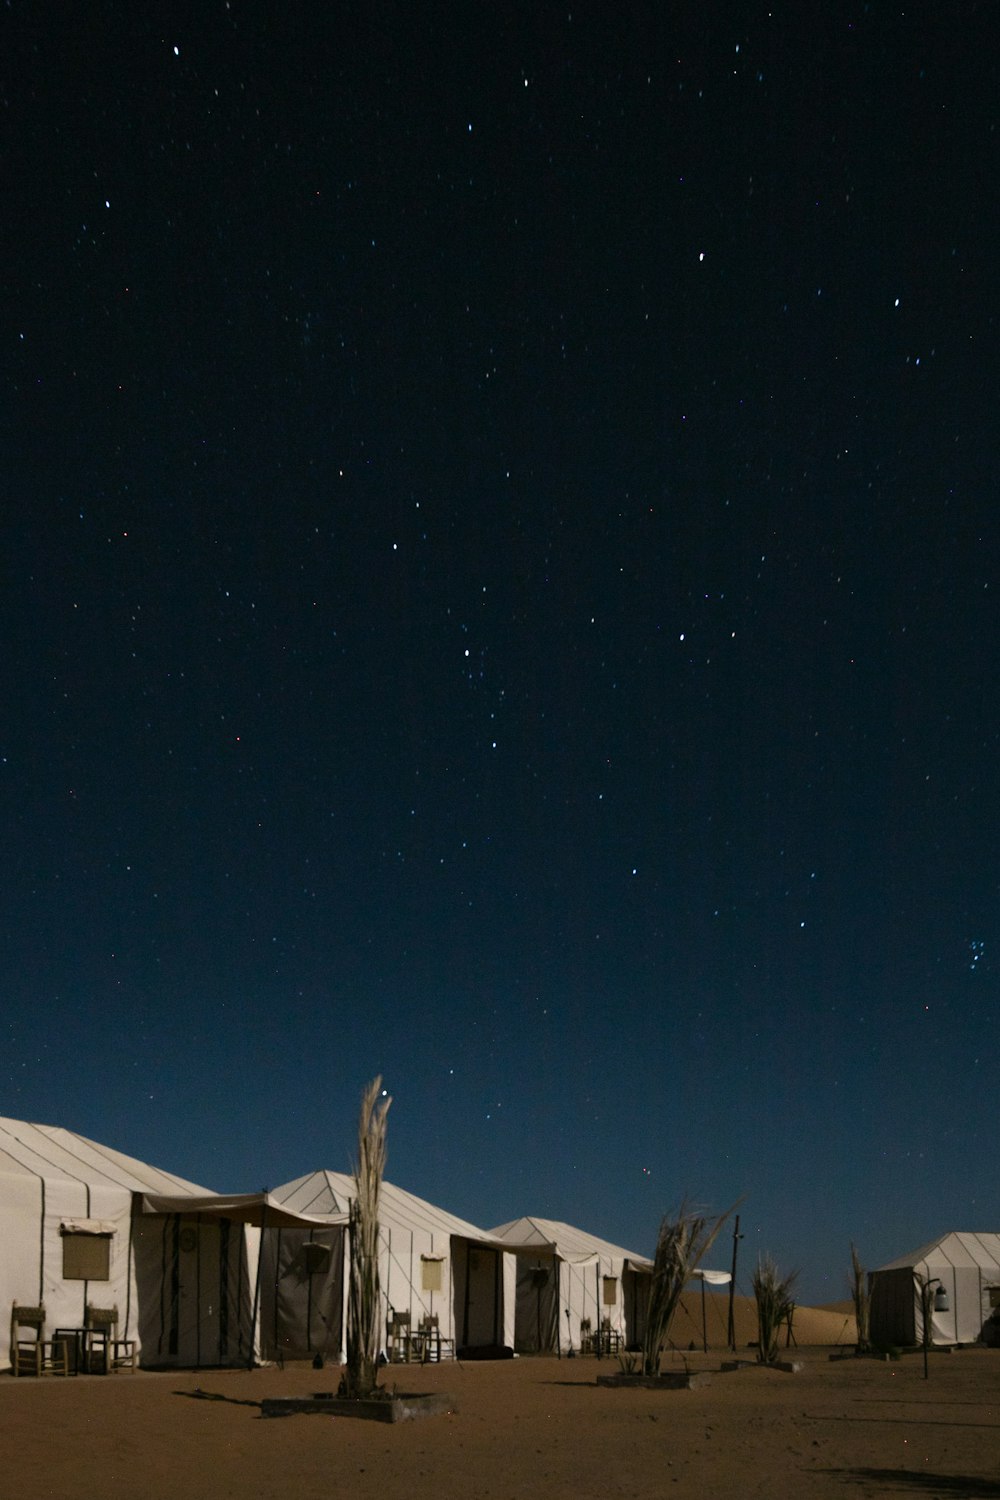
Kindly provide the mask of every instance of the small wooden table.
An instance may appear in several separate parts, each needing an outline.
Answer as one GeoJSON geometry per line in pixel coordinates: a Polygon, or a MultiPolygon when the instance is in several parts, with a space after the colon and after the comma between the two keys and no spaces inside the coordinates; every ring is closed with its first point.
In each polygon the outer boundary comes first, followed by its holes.
{"type": "Polygon", "coordinates": [[[87,1344],[89,1330],[84,1327],[57,1327],[53,1333],[52,1343],[61,1342],[67,1345],[68,1355],[69,1375],[76,1376],[88,1369],[87,1344]]]}

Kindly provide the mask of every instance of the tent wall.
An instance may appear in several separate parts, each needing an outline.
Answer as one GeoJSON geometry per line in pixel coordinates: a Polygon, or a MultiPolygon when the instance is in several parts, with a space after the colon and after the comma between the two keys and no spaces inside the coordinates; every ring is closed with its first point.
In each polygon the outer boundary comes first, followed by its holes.
{"type": "Polygon", "coordinates": [[[516,1304],[517,1258],[515,1254],[504,1252],[502,1256],[503,1312],[503,1330],[502,1345],[513,1351],[516,1345],[515,1333],[516,1329],[516,1304]]]}
{"type": "Polygon", "coordinates": [[[317,1355],[335,1361],[341,1358],[345,1343],[344,1313],[345,1293],[345,1232],[339,1225],[324,1229],[280,1228],[264,1231],[261,1255],[261,1348],[265,1359],[312,1359],[317,1355]]]}
{"type": "MultiPolygon", "coordinates": [[[[442,1336],[454,1340],[456,1347],[493,1347],[504,1344],[504,1261],[512,1257],[457,1236],[445,1238],[393,1225],[380,1231],[380,1279],[383,1327],[387,1333],[392,1312],[408,1314],[414,1329],[425,1316],[437,1315],[442,1336]]],[[[311,1231],[277,1229],[264,1232],[261,1286],[261,1344],[265,1358],[311,1359],[317,1352],[332,1360],[346,1357],[346,1315],[347,1238],[342,1228],[311,1231]],[[331,1252],[328,1264],[311,1271],[309,1244],[327,1246],[331,1252]]]]}
{"type": "MultiPolygon", "coordinates": [[[[6,1175],[0,1178],[4,1223],[0,1243],[0,1286],[7,1311],[13,1302],[45,1305],[47,1333],[58,1326],[77,1327],[83,1325],[87,1303],[119,1306],[121,1337],[134,1336],[135,1286],[130,1257],[131,1191],[106,1184],[95,1187],[81,1182],[6,1175]],[[108,1278],[86,1280],[64,1276],[64,1224],[68,1221],[102,1221],[109,1232],[93,1236],[107,1245],[108,1278]]],[[[0,1319],[0,1364],[9,1367],[9,1318],[0,1319]]]]}
{"type": "Polygon", "coordinates": [[[596,1332],[606,1324],[619,1336],[623,1345],[627,1342],[623,1281],[624,1259],[598,1256],[588,1261],[579,1262],[567,1261],[561,1267],[562,1312],[559,1329],[564,1338],[563,1347],[570,1343],[578,1350],[581,1344],[581,1320],[589,1318],[592,1330],[596,1332]]]}
{"type": "Polygon", "coordinates": [[[176,1214],[137,1214],[132,1225],[141,1361],[145,1367],[237,1366],[250,1363],[257,1351],[254,1329],[258,1232],[224,1218],[176,1214]]]}
{"type": "MultiPolygon", "coordinates": [[[[602,1257],[581,1261],[564,1260],[556,1254],[531,1250],[516,1253],[516,1305],[514,1347],[518,1353],[562,1354],[581,1349],[581,1321],[589,1319],[591,1330],[596,1332],[606,1321],[626,1345],[629,1341],[624,1262],[602,1257]]],[[[644,1320],[642,1293],[630,1287],[634,1318],[644,1320]]],[[[632,1273],[628,1273],[633,1281],[646,1280],[632,1273]]]]}

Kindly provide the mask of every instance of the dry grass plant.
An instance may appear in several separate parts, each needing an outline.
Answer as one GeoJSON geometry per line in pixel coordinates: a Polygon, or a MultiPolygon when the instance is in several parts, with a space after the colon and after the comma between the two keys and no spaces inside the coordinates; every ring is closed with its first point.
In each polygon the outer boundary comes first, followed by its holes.
{"type": "Polygon", "coordinates": [[[685,1201],[674,1216],[664,1216],[659,1229],[650,1288],[643,1351],[643,1374],[650,1377],[658,1374],[662,1352],[669,1340],[670,1325],[685,1286],[710,1248],[735,1205],[713,1221],[702,1213],[691,1208],[685,1201]]]}
{"type": "Polygon", "coordinates": [[[789,1321],[795,1306],[791,1293],[798,1273],[792,1272],[782,1278],[774,1261],[769,1255],[759,1258],[752,1280],[752,1284],[757,1307],[759,1347],[758,1358],[761,1363],[774,1363],[778,1356],[778,1342],[781,1327],[789,1321]]]}
{"type": "Polygon", "coordinates": [[[853,1242],[850,1247],[851,1255],[850,1287],[857,1325],[857,1352],[866,1352],[870,1347],[870,1298],[866,1272],[853,1242]]]}
{"type": "Polygon", "coordinates": [[[354,1399],[363,1399],[377,1393],[381,1327],[380,1282],[378,1265],[379,1235],[379,1200],[386,1159],[387,1112],[392,1101],[388,1096],[378,1104],[382,1079],[378,1076],[366,1088],[362,1098],[358,1131],[358,1155],[354,1173],[355,1195],[349,1206],[348,1240],[350,1257],[347,1320],[347,1360],[339,1394],[354,1399]]]}

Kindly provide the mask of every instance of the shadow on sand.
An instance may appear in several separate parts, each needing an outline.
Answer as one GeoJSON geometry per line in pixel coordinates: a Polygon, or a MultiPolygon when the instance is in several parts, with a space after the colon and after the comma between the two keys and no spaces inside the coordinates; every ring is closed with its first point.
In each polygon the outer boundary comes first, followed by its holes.
{"type": "Polygon", "coordinates": [[[897,1469],[859,1468],[828,1469],[822,1472],[842,1479],[867,1482],[876,1486],[881,1491],[911,1490],[915,1493],[930,1493],[939,1497],[960,1497],[964,1500],[996,1500],[1000,1495],[1000,1480],[897,1469]]]}
{"type": "Polygon", "coordinates": [[[214,1393],[198,1388],[192,1391],[177,1390],[172,1393],[176,1396],[196,1400],[220,1402],[254,1408],[257,1412],[261,1410],[261,1402],[248,1399],[235,1398],[218,1393],[214,1393]]]}

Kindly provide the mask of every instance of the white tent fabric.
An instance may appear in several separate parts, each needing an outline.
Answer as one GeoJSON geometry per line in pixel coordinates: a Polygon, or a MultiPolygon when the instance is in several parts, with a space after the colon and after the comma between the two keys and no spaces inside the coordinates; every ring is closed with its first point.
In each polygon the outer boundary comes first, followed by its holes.
{"type": "Polygon", "coordinates": [[[527,1216],[496,1227],[489,1232],[517,1255],[517,1316],[514,1346],[521,1352],[568,1353],[581,1348],[581,1321],[588,1318],[593,1332],[606,1323],[627,1348],[642,1343],[648,1294],[648,1278],[653,1266],[647,1258],[563,1222],[527,1216]]]}
{"type": "Polygon", "coordinates": [[[931,1286],[931,1344],[954,1345],[981,1342],[1000,1345],[1000,1232],[950,1232],[912,1252],[894,1259],[870,1274],[870,1336],[875,1345],[905,1345],[923,1342],[922,1284],[931,1286]],[[933,1311],[933,1297],[940,1282],[949,1303],[947,1311],[933,1311]]]}
{"type": "MultiPolygon", "coordinates": [[[[133,1193],[166,1192],[183,1198],[207,1190],[65,1129],[2,1117],[0,1121],[0,1203],[3,1215],[3,1233],[0,1237],[0,1296],[8,1309],[12,1303],[44,1304],[48,1332],[58,1326],[80,1327],[84,1322],[86,1300],[119,1307],[121,1337],[138,1337],[138,1291],[132,1231],[133,1193]],[[107,1279],[85,1281],[77,1276],[65,1277],[67,1247],[80,1235],[107,1239],[107,1279]]],[[[5,1317],[0,1323],[0,1367],[9,1366],[9,1326],[5,1317]]]]}
{"type": "Polygon", "coordinates": [[[256,1362],[261,1356],[261,1238],[276,1227],[293,1228],[312,1234],[332,1228],[339,1235],[347,1217],[343,1215],[314,1217],[294,1212],[269,1193],[246,1194],[145,1194],[141,1201],[142,1217],[136,1220],[136,1252],[145,1251],[139,1267],[152,1262],[147,1279],[152,1285],[157,1275],[172,1286],[180,1280],[177,1296],[156,1303],[145,1298],[143,1335],[150,1354],[148,1363],[194,1365],[256,1362]],[[167,1305],[170,1317],[164,1319],[162,1306],[167,1305]]]}
{"type": "MultiPolygon", "coordinates": [[[[425,1316],[437,1316],[442,1338],[467,1351],[512,1348],[514,1327],[514,1258],[484,1230],[390,1183],[383,1181],[380,1202],[380,1278],[386,1327],[391,1313],[408,1314],[414,1330],[425,1316]]],[[[274,1357],[300,1357],[313,1351],[336,1359],[345,1353],[346,1253],[325,1232],[277,1227],[265,1232],[261,1322],[264,1352],[274,1357]],[[325,1244],[332,1254],[312,1258],[313,1273],[303,1249],[308,1243],[325,1244]]],[[[319,1170],[272,1190],[271,1198],[293,1213],[344,1220],[355,1189],[351,1174],[319,1170]]]]}

